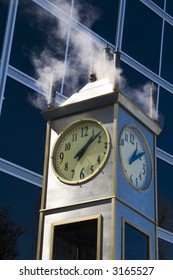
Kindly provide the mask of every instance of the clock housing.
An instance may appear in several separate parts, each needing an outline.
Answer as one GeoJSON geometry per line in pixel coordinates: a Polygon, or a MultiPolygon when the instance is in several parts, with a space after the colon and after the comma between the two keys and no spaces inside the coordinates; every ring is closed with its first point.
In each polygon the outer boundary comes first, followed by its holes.
{"type": "Polygon", "coordinates": [[[94,119],[89,118],[85,118],[74,122],[67,126],[59,136],[55,143],[52,154],[52,166],[55,173],[58,179],[63,182],[67,184],[73,185],[82,184],[88,181],[97,175],[102,169],[108,158],[110,150],[110,137],[108,131],[101,122],[94,119]]]}
{"type": "Polygon", "coordinates": [[[129,124],[124,126],[121,132],[119,139],[119,149],[121,164],[124,174],[126,178],[132,187],[139,191],[144,191],[148,189],[150,185],[152,174],[152,168],[151,153],[148,145],[146,139],[142,133],[139,128],[131,124],[129,124]]]}

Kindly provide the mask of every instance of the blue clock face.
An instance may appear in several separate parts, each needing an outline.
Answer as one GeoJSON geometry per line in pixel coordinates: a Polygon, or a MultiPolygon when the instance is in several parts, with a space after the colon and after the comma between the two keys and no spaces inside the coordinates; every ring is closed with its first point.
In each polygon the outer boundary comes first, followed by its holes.
{"type": "Polygon", "coordinates": [[[127,125],[122,129],[119,140],[119,145],[120,159],[123,171],[126,178],[130,184],[132,186],[136,189],[140,191],[144,191],[149,187],[151,180],[152,175],[152,171],[151,154],[146,140],[144,136],[138,128],[132,125],[127,125]]]}

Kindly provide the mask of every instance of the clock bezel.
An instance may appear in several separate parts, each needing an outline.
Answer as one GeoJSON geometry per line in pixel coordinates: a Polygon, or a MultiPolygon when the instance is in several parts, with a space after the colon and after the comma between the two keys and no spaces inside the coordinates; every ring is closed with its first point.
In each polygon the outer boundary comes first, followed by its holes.
{"type": "Polygon", "coordinates": [[[104,124],[97,120],[93,118],[83,118],[78,120],[77,120],[67,125],[58,136],[53,146],[51,156],[51,163],[52,169],[57,178],[63,183],[67,184],[68,185],[80,185],[88,182],[94,178],[101,172],[105,165],[108,160],[111,148],[111,140],[110,135],[107,129],[104,124]],[[81,125],[82,124],[87,123],[90,122],[95,123],[100,126],[102,130],[104,130],[106,136],[107,142],[107,148],[106,153],[104,158],[93,173],[87,176],[83,179],[75,180],[74,181],[63,178],[60,174],[59,175],[56,169],[56,166],[54,166],[54,153],[57,152],[58,149],[63,140],[66,136],[71,131],[76,127],[81,125]]]}
{"type": "Polygon", "coordinates": [[[123,173],[125,177],[128,182],[133,188],[139,192],[144,192],[148,190],[150,188],[153,174],[153,166],[152,157],[149,145],[146,138],[140,128],[133,124],[129,124],[131,123],[124,125],[119,135],[119,140],[118,144],[119,148],[119,156],[123,173]],[[146,152],[146,158],[147,170],[149,170],[150,171],[149,178],[146,177],[146,179],[143,185],[143,187],[138,187],[134,184],[131,181],[129,177],[125,171],[125,167],[122,158],[121,153],[120,149],[121,151],[120,143],[121,137],[123,133],[126,128],[130,128],[137,136],[142,145],[142,146],[146,152]]]}

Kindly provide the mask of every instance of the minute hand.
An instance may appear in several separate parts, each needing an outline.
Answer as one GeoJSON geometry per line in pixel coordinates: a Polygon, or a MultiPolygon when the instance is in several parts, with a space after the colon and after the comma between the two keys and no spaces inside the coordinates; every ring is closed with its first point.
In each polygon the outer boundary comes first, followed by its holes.
{"type": "Polygon", "coordinates": [[[83,155],[92,142],[96,139],[101,132],[102,131],[99,132],[95,135],[90,137],[89,139],[83,147],[78,151],[74,157],[75,158],[79,158],[77,159],[79,162],[80,159],[83,155]]]}
{"type": "Polygon", "coordinates": [[[135,161],[141,158],[145,153],[146,152],[140,152],[139,154],[135,154],[131,160],[130,163],[131,164],[135,161]]]}

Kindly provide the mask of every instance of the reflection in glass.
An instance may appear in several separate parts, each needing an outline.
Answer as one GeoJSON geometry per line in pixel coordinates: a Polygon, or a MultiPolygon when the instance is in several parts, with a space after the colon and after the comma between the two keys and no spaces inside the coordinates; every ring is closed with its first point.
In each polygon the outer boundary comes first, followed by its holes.
{"type": "MultiPolygon", "coordinates": [[[[0,128],[1,132],[0,143],[0,157],[38,173],[42,175],[43,169],[44,150],[45,140],[45,130],[46,124],[41,115],[39,110],[30,104],[29,98],[33,98],[34,92],[30,89],[10,78],[8,78],[5,91],[5,98],[3,102],[2,111],[0,121],[0,128]]],[[[39,98],[40,94],[36,97],[39,98]]]]}
{"type": "Polygon", "coordinates": [[[93,0],[75,0],[74,3],[74,9],[73,16],[83,24],[105,39],[109,42],[114,44],[115,38],[115,34],[117,23],[117,16],[118,12],[119,0],[109,0],[109,4],[107,1],[93,0]]]}
{"type": "Polygon", "coordinates": [[[64,11],[65,13],[69,14],[71,10],[71,6],[72,0],[65,0],[67,1],[61,0],[48,0],[48,1],[56,6],[60,9],[64,11]]]}
{"type": "MultiPolygon", "coordinates": [[[[125,63],[121,61],[121,67],[123,71],[123,81],[121,85],[120,83],[120,90],[125,94],[135,103],[146,113],[149,114],[151,109],[150,106],[150,95],[152,84],[155,89],[155,103],[156,105],[157,93],[157,85],[152,83],[153,82],[139,72],[134,69],[125,63]]],[[[153,111],[153,116],[156,112],[153,111]]]]}
{"type": "Polygon", "coordinates": [[[124,30],[122,46],[123,51],[124,51],[142,64],[147,67],[154,72],[158,73],[159,68],[160,50],[161,39],[162,23],[162,19],[143,4],[137,0],[131,1],[126,1],[126,10],[124,26],[124,30]]]}
{"type": "Polygon", "coordinates": [[[158,169],[157,175],[158,195],[158,219],[159,227],[160,227],[173,232],[173,190],[172,186],[173,178],[172,166],[169,164],[159,159],[157,161],[157,171],[158,169]]]}
{"type": "Polygon", "coordinates": [[[82,221],[78,222],[59,225],[55,226],[54,230],[53,251],[53,259],[62,260],[96,260],[97,256],[97,219],[93,219],[93,220],[82,221]]]}
{"type": "Polygon", "coordinates": [[[165,23],[165,28],[164,37],[163,46],[162,63],[162,69],[161,73],[162,77],[168,81],[173,84],[173,77],[172,73],[173,69],[173,62],[172,64],[173,58],[173,51],[172,53],[173,45],[173,40],[171,40],[169,39],[173,37],[173,26],[172,26],[166,22],[165,23]]]}
{"type": "Polygon", "coordinates": [[[23,232],[19,238],[17,243],[17,247],[19,254],[16,259],[23,260],[31,260],[36,258],[37,237],[38,227],[38,223],[40,203],[41,193],[41,188],[40,188],[29,183],[2,172],[0,172],[0,206],[8,208],[12,219],[16,222],[16,224],[20,226],[23,232]]]}
{"type": "MultiPolygon", "coordinates": [[[[153,2],[158,6],[163,9],[164,7],[164,0],[152,0],[152,2],[153,2]]],[[[170,0],[171,1],[173,0],[170,0]]],[[[168,0],[167,0],[167,1],[168,1],[168,0]]]]}
{"type": "MultiPolygon", "coordinates": [[[[55,64],[55,62],[64,61],[65,48],[67,31],[67,26],[61,22],[50,13],[32,1],[20,0],[17,15],[15,26],[14,36],[10,60],[10,64],[21,71],[35,78],[37,78],[39,72],[43,71],[43,67],[51,66],[48,72],[53,72],[53,67],[55,64]]],[[[45,76],[42,82],[45,82],[45,76]]]]}
{"type": "Polygon", "coordinates": [[[159,252],[159,260],[173,260],[173,244],[165,240],[163,240],[159,238],[158,240],[159,252]]]}
{"type": "Polygon", "coordinates": [[[145,260],[149,259],[149,237],[145,234],[134,227],[127,223],[125,223],[125,239],[124,243],[125,249],[124,259],[127,260],[145,260]]]}
{"type": "Polygon", "coordinates": [[[173,147],[172,143],[173,135],[172,123],[173,117],[173,112],[172,108],[173,100],[173,95],[164,89],[162,88],[160,88],[159,105],[159,120],[160,124],[163,128],[162,132],[160,134],[157,138],[157,146],[168,153],[172,154],[173,156],[173,147]]]}
{"type": "Polygon", "coordinates": [[[173,1],[171,0],[167,0],[166,3],[166,12],[172,16],[173,18],[173,1]]]}

